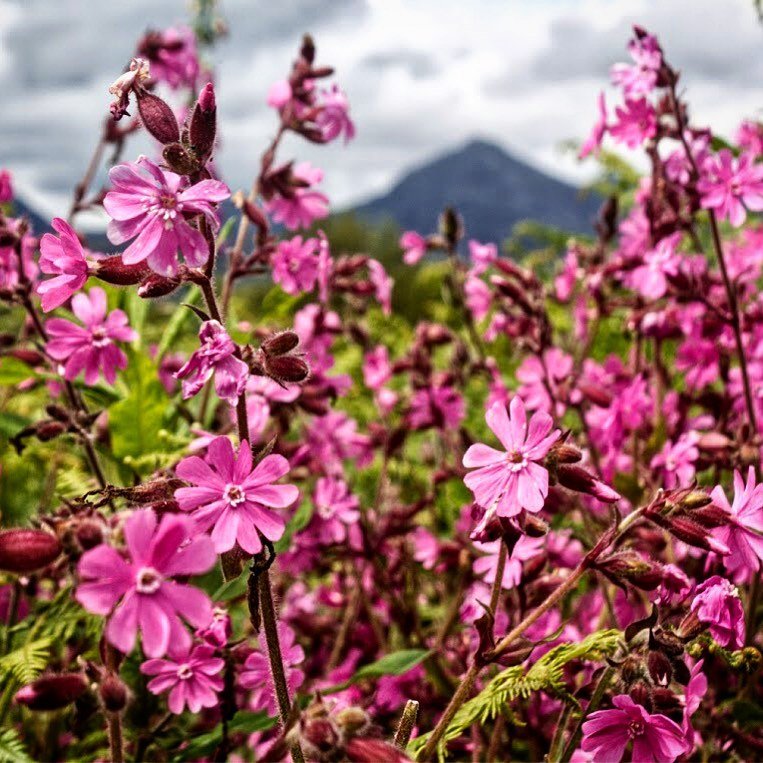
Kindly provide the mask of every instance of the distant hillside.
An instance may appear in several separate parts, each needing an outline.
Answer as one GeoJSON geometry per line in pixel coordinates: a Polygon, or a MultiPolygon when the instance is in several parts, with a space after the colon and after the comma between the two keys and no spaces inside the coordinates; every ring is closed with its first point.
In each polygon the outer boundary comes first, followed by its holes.
{"type": "Polygon", "coordinates": [[[552,178],[517,159],[496,145],[480,140],[473,140],[463,147],[433,160],[408,173],[386,194],[362,204],[352,210],[362,219],[378,221],[389,217],[403,228],[425,233],[433,231],[437,216],[448,204],[458,209],[465,219],[468,237],[487,242],[500,242],[510,233],[514,223],[529,219],[574,232],[589,232],[600,202],[598,198],[591,196],[583,198],[576,187],[552,178]]]}

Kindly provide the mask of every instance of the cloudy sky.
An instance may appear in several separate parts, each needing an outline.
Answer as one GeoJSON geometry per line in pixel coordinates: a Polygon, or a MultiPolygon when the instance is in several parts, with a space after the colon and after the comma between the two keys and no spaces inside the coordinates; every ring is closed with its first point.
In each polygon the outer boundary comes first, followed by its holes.
{"type": "MultiPolygon", "coordinates": [[[[637,22],[659,34],[670,60],[681,69],[697,122],[711,124],[722,134],[730,134],[742,116],[761,116],[763,95],[763,30],[748,0],[309,0],[221,0],[221,9],[230,26],[230,36],[214,50],[224,145],[219,160],[231,188],[248,187],[262,147],[272,133],[275,117],[263,103],[270,82],[285,76],[302,33],[309,30],[317,41],[319,63],[331,63],[351,100],[358,138],[348,146],[312,147],[294,140],[285,144],[283,156],[309,159],[326,170],[325,186],[338,207],[383,191],[405,170],[474,136],[487,137],[555,176],[580,181],[588,170],[558,151],[561,141],[584,138],[594,116],[596,91],[606,85],[609,66],[623,57],[631,23],[637,22]]],[[[64,213],[71,188],[85,166],[109,101],[107,88],[131,56],[136,40],[145,29],[184,21],[188,0],[0,0],[0,164],[13,170],[20,193],[46,214],[64,213]]],[[[131,157],[146,147],[138,144],[127,149],[131,157]]]]}

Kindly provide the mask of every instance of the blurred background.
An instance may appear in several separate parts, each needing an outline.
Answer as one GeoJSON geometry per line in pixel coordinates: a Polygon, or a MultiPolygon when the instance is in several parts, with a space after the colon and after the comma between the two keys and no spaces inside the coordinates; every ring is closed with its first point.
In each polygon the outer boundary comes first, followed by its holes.
{"type": "MultiPolygon", "coordinates": [[[[358,137],[347,146],[318,147],[286,142],[281,157],[307,159],[326,170],[324,185],[335,210],[357,209],[363,217],[393,220],[404,228],[433,229],[434,217],[446,202],[456,204],[468,219],[468,235],[484,240],[502,240],[518,221],[530,218],[571,231],[587,230],[598,202],[580,196],[576,187],[592,179],[595,162],[579,163],[566,142],[580,143],[595,119],[597,91],[607,86],[610,65],[626,58],[625,45],[635,21],[658,35],[671,61],[679,68],[698,124],[709,123],[721,134],[731,135],[742,117],[759,117],[763,98],[763,32],[753,0],[365,0],[219,0],[217,12],[229,30],[207,54],[216,74],[222,140],[217,163],[232,190],[249,187],[260,154],[277,121],[264,101],[270,84],[286,75],[303,32],[314,35],[320,63],[332,64],[350,100],[358,137]]],[[[107,88],[125,66],[146,29],[188,23],[198,9],[188,0],[1,0],[0,5],[0,80],[5,106],[0,112],[0,166],[12,170],[17,196],[43,220],[67,211],[72,187],[86,166],[110,100],[107,88]]],[[[127,159],[152,148],[135,140],[129,147],[127,159]]],[[[92,214],[79,220],[84,227],[100,225],[92,214]]]]}

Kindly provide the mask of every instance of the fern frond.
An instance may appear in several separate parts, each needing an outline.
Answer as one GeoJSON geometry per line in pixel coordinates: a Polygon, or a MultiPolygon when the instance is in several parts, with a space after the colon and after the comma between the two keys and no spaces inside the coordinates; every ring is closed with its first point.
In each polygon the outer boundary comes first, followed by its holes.
{"type": "Polygon", "coordinates": [[[33,759],[28,755],[17,731],[12,728],[0,729],[0,763],[33,763],[33,759]]]}
{"type": "Polygon", "coordinates": [[[12,651],[0,658],[0,674],[4,679],[10,675],[17,683],[22,685],[32,682],[48,666],[53,639],[46,637],[28,643],[12,651]]]}

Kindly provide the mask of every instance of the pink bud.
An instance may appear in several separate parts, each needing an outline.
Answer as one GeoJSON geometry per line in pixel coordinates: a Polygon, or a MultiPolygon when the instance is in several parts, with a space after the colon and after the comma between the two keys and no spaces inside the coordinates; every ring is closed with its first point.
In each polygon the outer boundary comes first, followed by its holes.
{"type": "Polygon", "coordinates": [[[0,569],[9,572],[20,574],[26,574],[43,568],[55,560],[61,552],[61,545],[58,539],[47,531],[35,529],[12,529],[0,532],[0,569]]]}
{"type": "Polygon", "coordinates": [[[69,674],[51,675],[40,678],[19,690],[15,696],[16,702],[36,711],[50,711],[62,708],[70,704],[80,697],[87,689],[87,682],[84,676],[78,672],[69,674]]]}
{"type": "Polygon", "coordinates": [[[138,106],[141,119],[146,130],[157,140],[163,144],[176,143],[180,138],[180,130],[173,111],[167,103],[156,95],[143,91],[138,98],[138,106]]]}

